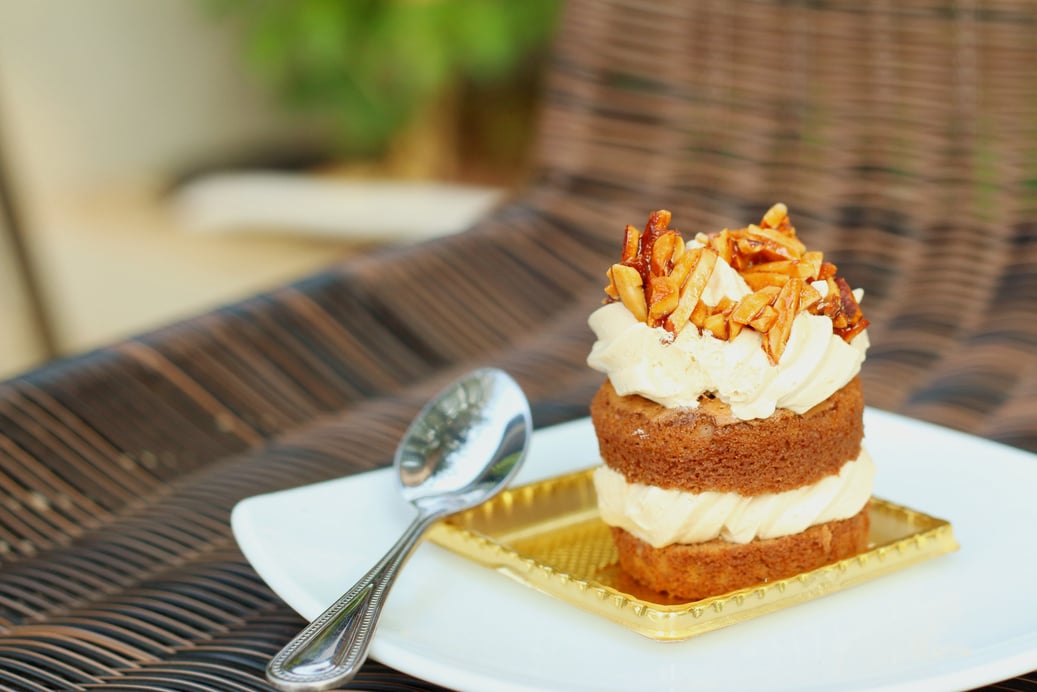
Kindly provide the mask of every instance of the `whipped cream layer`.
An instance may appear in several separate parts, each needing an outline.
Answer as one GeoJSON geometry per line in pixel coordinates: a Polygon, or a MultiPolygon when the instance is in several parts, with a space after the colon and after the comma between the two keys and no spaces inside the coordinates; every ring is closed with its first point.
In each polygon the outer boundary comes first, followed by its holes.
{"type": "Polygon", "coordinates": [[[745,544],[755,539],[767,539],[799,533],[814,525],[852,517],[863,508],[871,496],[875,471],[874,462],[863,448],[859,457],[843,465],[838,474],[826,477],[814,484],[793,490],[749,497],[731,492],[692,493],[627,482],[622,474],[603,465],[595,469],[593,478],[601,517],[606,524],[622,528],[657,549],[673,544],[694,544],[720,538],[729,542],[745,544]]]}
{"type": "MultiPolygon", "coordinates": [[[[606,374],[619,395],[640,395],[669,408],[696,408],[700,397],[710,392],[730,406],[733,416],[743,420],[770,417],[778,407],[802,413],[828,398],[858,374],[869,344],[866,330],[848,343],[834,333],[830,318],[802,312],[795,317],[787,345],[777,365],[772,365],[762,347],[762,335],[746,328],[733,340],[721,340],[689,323],[676,338],[660,326],[653,328],[635,318],[621,302],[613,302],[593,311],[588,322],[597,339],[587,360],[589,366],[606,374]]],[[[735,301],[751,292],[740,275],[720,260],[701,299],[709,305],[716,305],[723,295],[735,301]]]]}

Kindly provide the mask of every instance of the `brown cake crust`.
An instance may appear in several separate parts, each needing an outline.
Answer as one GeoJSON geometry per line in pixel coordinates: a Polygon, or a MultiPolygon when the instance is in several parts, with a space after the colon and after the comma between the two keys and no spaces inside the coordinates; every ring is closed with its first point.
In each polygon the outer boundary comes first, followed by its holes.
{"type": "Polygon", "coordinates": [[[732,417],[729,406],[715,399],[704,398],[697,409],[670,409],[639,396],[619,396],[607,379],[592,399],[590,412],[604,464],[621,473],[627,481],[696,493],[709,491],[734,492],[747,496],[791,490],[811,484],[837,472],[848,461],[859,457],[863,435],[863,399],[860,378],[856,377],[830,397],[801,415],[781,408],[768,418],[742,421],[732,417]]]}
{"type": "Polygon", "coordinates": [[[867,504],[858,514],[848,519],[819,524],[797,534],[741,544],[731,543],[719,539],[697,544],[675,544],[657,549],[621,528],[611,527],[621,568],[639,583],[653,590],[670,594],[681,599],[697,600],[790,577],[863,552],[868,547],[870,522],[867,504]]]}

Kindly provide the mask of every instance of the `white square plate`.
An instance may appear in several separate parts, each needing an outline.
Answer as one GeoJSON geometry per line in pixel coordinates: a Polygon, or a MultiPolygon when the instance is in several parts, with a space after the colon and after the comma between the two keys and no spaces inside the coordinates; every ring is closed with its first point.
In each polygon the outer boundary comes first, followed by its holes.
{"type": "MultiPolygon", "coordinates": [[[[1037,455],[877,410],[865,410],[866,445],[877,464],[876,495],[952,521],[961,551],[823,598],[682,642],[656,642],[526,587],[437,546],[422,543],[404,569],[385,606],[371,656],[394,668],[441,685],[462,690],[760,690],[943,689],[976,687],[1037,669],[1037,559],[1032,548],[1037,517],[1037,455]]],[[[397,495],[388,469],[246,499],[234,508],[231,527],[246,557],[277,594],[309,620],[321,613],[388,549],[414,514],[397,495]]],[[[538,431],[517,485],[599,464],[591,422],[585,419],[538,431]]]]}

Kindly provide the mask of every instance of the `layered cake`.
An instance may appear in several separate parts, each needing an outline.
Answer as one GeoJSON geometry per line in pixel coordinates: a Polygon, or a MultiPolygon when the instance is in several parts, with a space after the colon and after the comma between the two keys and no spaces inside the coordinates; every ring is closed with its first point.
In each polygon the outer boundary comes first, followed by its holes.
{"type": "Polygon", "coordinates": [[[791,576],[865,551],[869,533],[868,507],[875,465],[863,448],[863,402],[859,371],[868,345],[867,324],[859,308],[860,293],[853,291],[821,253],[806,251],[781,203],[770,208],[758,225],[685,239],[670,226],[670,212],[655,211],[643,231],[627,225],[620,261],[609,268],[605,302],[588,321],[597,338],[587,363],[608,376],[591,402],[590,412],[604,464],[593,472],[601,517],[611,528],[622,569],[646,587],[686,599],[698,599],[791,576]]]}

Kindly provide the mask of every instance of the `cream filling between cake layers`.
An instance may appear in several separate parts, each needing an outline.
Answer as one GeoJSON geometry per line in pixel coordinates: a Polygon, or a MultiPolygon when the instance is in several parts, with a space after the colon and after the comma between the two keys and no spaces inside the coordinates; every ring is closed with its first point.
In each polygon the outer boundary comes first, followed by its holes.
{"type": "MultiPolygon", "coordinates": [[[[744,420],[770,417],[778,407],[803,413],[830,396],[859,374],[869,342],[865,330],[848,343],[834,333],[829,317],[801,312],[795,317],[784,353],[776,365],[772,365],[761,346],[761,334],[746,328],[733,341],[719,340],[689,323],[675,338],[662,327],[651,327],[637,319],[620,301],[597,308],[588,321],[597,338],[587,359],[588,366],[606,374],[619,395],[639,395],[670,408],[696,408],[702,394],[711,393],[729,406],[734,417],[744,420]]],[[[713,306],[724,296],[736,301],[750,292],[740,274],[719,259],[701,300],[713,306]]],[[[815,282],[817,290],[825,290],[825,282],[815,282]]]]}
{"type": "Polygon", "coordinates": [[[838,474],[828,476],[813,484],[785,492],[746,496],[731,492],[692,493],[628,482],[622,474],[603,465],[596,469],[593,477],[601,517],[606,524],[622,528],[657,549],[672,544],[693,544],[720,538],[729,542],[745,544],[755,539],[766,539],[799,533],[814,525],[852,517],[861,511],[871,496],[875,471],[874,462],[863,448],[859,457],[844,464],[838,474]]]}

